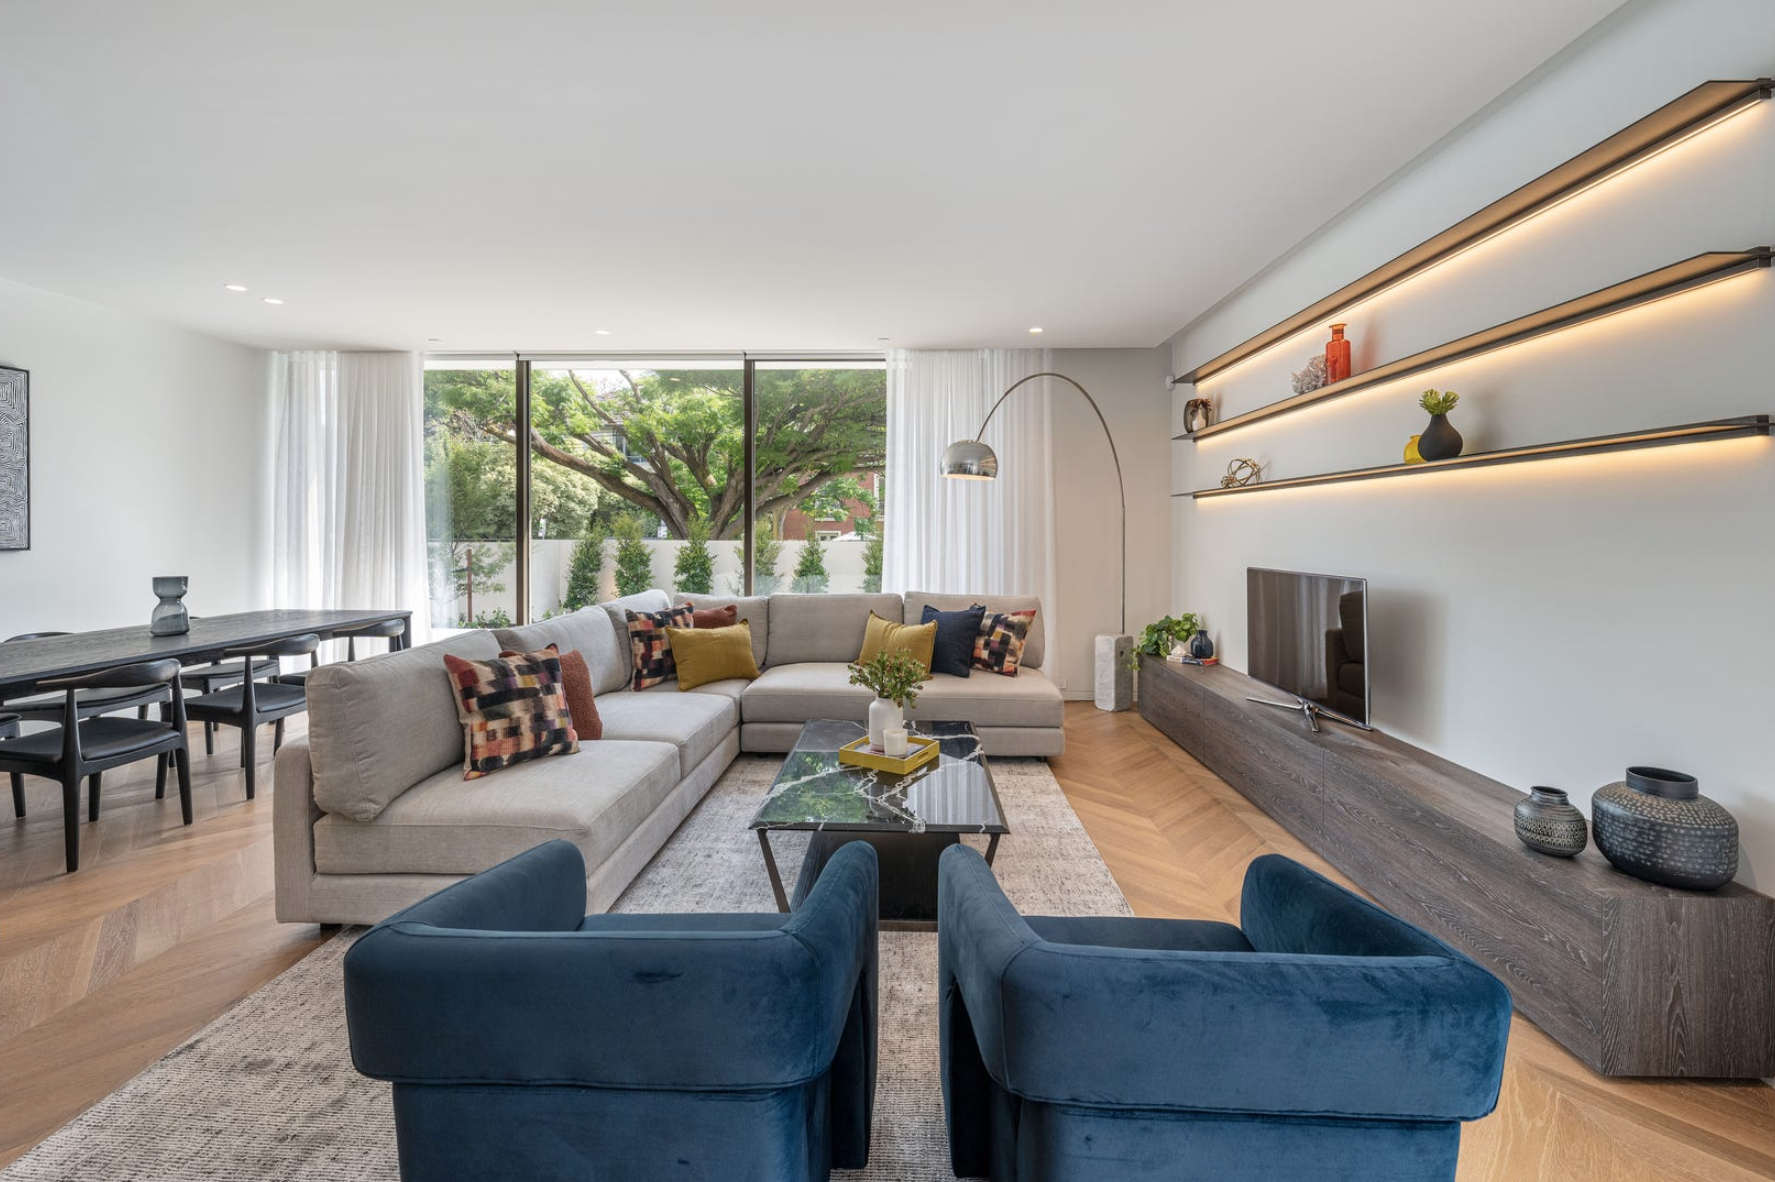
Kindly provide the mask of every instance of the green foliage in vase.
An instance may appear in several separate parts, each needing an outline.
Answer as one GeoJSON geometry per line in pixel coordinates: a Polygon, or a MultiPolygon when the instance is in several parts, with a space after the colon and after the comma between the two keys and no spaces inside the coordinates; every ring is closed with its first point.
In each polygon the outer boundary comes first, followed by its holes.
{"type": "Polygon", "coordinates": [[[641,521],[637,515],[628,515],[618,520],[615,530],[617,540],[615,577],[618,594],[624,596],[636,594],[650,588],[653,582],[651,549],[641,536],[641,521]]]}
{"type": "Polygon", "coordinates": [[[690,594],[708,594],[712,592],[714,557],[708,546],[709,530],[707,522],[699,518],[690,522],[686,530],[687,540],[679,550],[674,563],[674,582],[678,592],[690,594]]]}
{"type": "Polygon", "coordinates": [[[919,686],[930,674],[918,659],[905,651],[889,651],[880,653],[868,662],[849,664],[850,683],[869,689],[879,697],[889,700],[902,707],[912,707],[916,705],[919,686]]]}
{"type": "Polygon", "coordinates": [[[1420,406],[1431,415],[1446,415],[1455,407],[1461,397],[1458,393],[1451,391],[1440,391],[1433,389],[1427,389],[1420,399],[1420,406]]]}
{"type": "Polygon", "coordinates": [[[1177,643],[1187,643],[1201,628],[1199,617],[1193,613],[1186,613],[1178,617],[1166,616],[1144,627],[1130,657],[1130,667],[1138,670],[1139,658],[1142,654],[1163,658],[1167,657],[1177,643]]]}

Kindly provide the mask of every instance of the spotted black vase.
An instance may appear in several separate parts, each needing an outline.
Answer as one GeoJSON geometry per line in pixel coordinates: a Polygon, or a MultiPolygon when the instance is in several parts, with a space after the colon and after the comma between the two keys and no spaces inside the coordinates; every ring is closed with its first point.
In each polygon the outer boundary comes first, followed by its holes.
{"type": "Polygon", "coordinates": [[[1541,853],[1559,857],[1572,857],[1584,849],[1588,841],[1588,827],[1583,814],[1570,803],[1566,792],[1550,787],[1534,786],[1529,795],[1514,806],[1514,823],[1516,835],[1527,847],[1541,853]]]}
{"type": "Polygon", "coordinates": [[[1731,881],[1737,870],[1739,839],[1737,820],[1722,806],[1699,793],[1697,779],[1684,773],[1651,767],[1629,767],[1624,780],[1598,789],[1592,799],[1592,825],[1598,850],[1620,871],[1662,885],[1694,890],[1711,890],[1731,881]]]}

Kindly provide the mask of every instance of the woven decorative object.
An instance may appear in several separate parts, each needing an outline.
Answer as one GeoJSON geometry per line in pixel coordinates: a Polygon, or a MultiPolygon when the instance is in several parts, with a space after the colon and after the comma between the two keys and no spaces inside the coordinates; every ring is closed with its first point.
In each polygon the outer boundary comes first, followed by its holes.
{"type": "Polygon", "coordinates": [[[1733,880],[1738,864],[1739,832],[1736,820],[1722,805],[1698,793],[1697,779],[1684,773],[1649,767],[1629,767],[1624,781],[1601,787],[1592,798],[1593,829],[1597,847],[1619,871],[1662,885],[1694,890],[1711,890],[1733,880]]]}
{"type": "Polygon", "coordinates": [[[1261,475],[1261,468],[1257,461],[1247,458],[1240,458],[1229,462],[1227,474],[1221,479],[1221,487],[1227,488],[1242,487],[1258,481],[1261,475]]]}

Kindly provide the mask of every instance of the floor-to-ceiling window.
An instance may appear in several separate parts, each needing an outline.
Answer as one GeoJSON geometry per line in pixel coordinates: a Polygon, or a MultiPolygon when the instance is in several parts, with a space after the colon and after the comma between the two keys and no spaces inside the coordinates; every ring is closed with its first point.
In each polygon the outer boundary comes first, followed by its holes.
{"type": "Polygon", "coordinates": [[[436,618],[462,627],[537,619],[649,586],[716,596],[793,590],[814,593],[879,589],[883,524],[880,511],[886,443],[885,371],[879,358],[752,358],[733,356],[628,357],[547,355],[508,362],[433,357],[427,364],[428,495],[436,618]]]}
{"type": "Polygon", "coordinates": [[[755,452],[753,577],[756,591],[837,592],[878,591],[881,578],[882,490],[886,453],[886,371],[880,363],[784,359],[753,362],[757,425],[755,452]]]}
{"type": "Polygon", "coordinates": [[[512,360],[451,359],[427,362],[424,390],[425,469],[429,581],[434,625],[441,628],[506,626],[518,619],[514,570],[518,542],[516,452],[511,431],[516,405],[516,366],[512,360]]]}

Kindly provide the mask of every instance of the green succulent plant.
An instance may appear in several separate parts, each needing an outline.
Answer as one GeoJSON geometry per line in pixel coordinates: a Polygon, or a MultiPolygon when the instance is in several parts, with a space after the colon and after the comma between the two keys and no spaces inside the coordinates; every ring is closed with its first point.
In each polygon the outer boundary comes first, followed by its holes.
{"type": "Polygon", "coordinates": [[[1431,415],[1446,415],[1455,407],[1461,397],[1458,393],[1451,391],[1440,391],[1433,389],[1427,389],[1420,399],[1420,406],[1431,415]]]}

